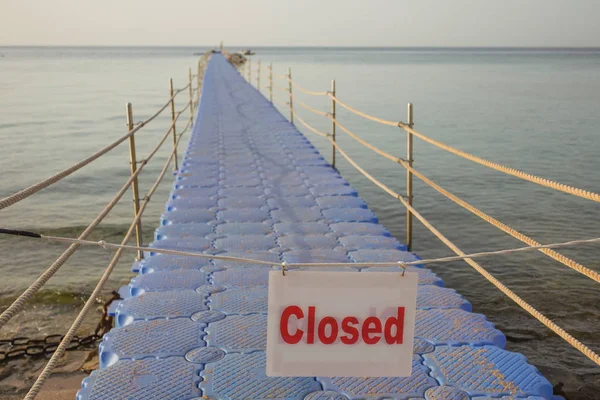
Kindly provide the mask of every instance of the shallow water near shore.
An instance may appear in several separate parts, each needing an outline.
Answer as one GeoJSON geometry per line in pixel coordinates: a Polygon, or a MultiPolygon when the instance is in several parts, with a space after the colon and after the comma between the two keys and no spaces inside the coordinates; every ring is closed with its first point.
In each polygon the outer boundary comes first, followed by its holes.
{"type": "MultiPolygon", "coordinates": [[[[600,191],[600,139],[600,50],[380,49],[257,49],[252,64],[263,59],[262,91],[267,94],[268,77],[265,66],[272,60],[276,77],[291,67],[295,81],[312,91],[329,90],[331,79],[336,78],[338,98],[361,110],[391,120],[406,120],[406,103],[414,102],[416,130],[460,149],[527,172],[596,192],[600,191]]],[[[0,199],[74,163],[125,133],[124,103],[133,102],[134,120],[143,120],[167,100],[169,76],[178,88],[187,84],[188,67],[197,65],[196,48],[0,48],[0,169],[0,199]]],[[[542,243],[597,237],[600,205],[493,171],[455,156],[415,139],[415,168],[485,212],[542,243]]],[[[553,383],[564,382],[569,399],[595,399],[600,390],[600,369],[522,310],[465,263],[458,262],[430,266],[445,282],[473,303],[474,312],[483,313],[508,336],[508,349],[524,353],[553,383]]],[[[600,352],[600,285],[539,253],[534,252],[479,260],[481,264],[524,299],[591,348],[600,352]]],[[[127,145],[123,145],[64,181],[0,213],[0,227],[35,230],[48,235],[77,236],[126,180],[129,173],[127,145]]],[[[37,336],[65,332],[113,254],[97,248],[83,248],[65,265],[30,304],[25,313],[8,324],[0,338],[25,335],[37,336]]],[[[525,246],[456,205],[415,179],[415,208],[467,253],[525,246]]],[[[6,306],[61,254],[66,245],[0,236],[0,310],[6,306]]],[[[404,243],[405,214],[400,204],[365,179],[338,156],[338,168],[374,210],[383,225],[404,243]]],[[[398,156],[405,157],[405,132],[358,118],[338,107],[338,121],[370,142],[398,156]]],[[[404,192],[405,174],[401,167],[378,156],[338,131],[339,144],[363,167],[396,190],[404,192]]],[[[129,193],[92,238],[119,242],[133,217],[129,193]]],[[[414,251],[424,258],[452,255],[451,251],[415,221],[414,251]]],[[[168,112],[137,135],[138,158],[144,158],[168,126],[168,112]]],[[[168,176],[144,216],[145,243],[149,243],[171,186],[168,176]]],[[[586,266],[599,271],[599,244],[558,250],[586,266]]],[[[128,281],[133,254],[125,255],[107,286],[106,294],[128,281]]],[[[141,176],[141,194],[150,187],[168,154],[165,147],[141,176]]],[[[329,121],[296,106],[297,113],[320,130],[329,131],[329,121]]],[[[330,101],[322,96],[314,98],[295,92],[308,105],[329,112],[330,101]]],[[[329,160],[331,147],[322,139],[306,131],[307,136],[329,160]]],[[[286,117],[285,93],[276,89],[276,102],[286,117]]],[[[81,331],[94,329],[98,315],[91,316],[81,331]]]]}

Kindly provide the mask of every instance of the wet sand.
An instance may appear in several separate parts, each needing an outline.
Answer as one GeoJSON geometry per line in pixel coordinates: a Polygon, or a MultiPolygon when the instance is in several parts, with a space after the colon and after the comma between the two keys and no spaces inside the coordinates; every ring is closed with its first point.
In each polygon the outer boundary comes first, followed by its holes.
{"type": "MultiPolygon", "coordinates": [[[[52,400],[75,399],[76,393],[80,389],[82,380],[93,370],[98,368],[97,351],[75,351],[67,353],[61,360],[58,366],[44,385],[36,400],[52,400]]],[[[21,359],[0,366],[0,397],[4,400],[21,400],[33,384],[48,359],[21,359]]]]}

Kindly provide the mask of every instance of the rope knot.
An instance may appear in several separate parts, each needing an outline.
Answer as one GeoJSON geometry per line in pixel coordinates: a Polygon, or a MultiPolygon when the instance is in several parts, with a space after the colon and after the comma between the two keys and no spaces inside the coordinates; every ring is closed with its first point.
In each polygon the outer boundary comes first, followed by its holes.
{"type": "Polygon", "coordinates": [[[102,240],[100,240],[99,242],[98,240],[98,245],[103,248],[107,250],[109,249],[106,241],[102,240]]]}
{"type": "Polygon", "coordinates": [[[398,264],[399,267],[402,268],[403,272],[402,270],[402,276],[405,276],[406,269],[406,265],[405,262],[401,261],[399,261],[398,264]]]}
{"type": "Polygon", "coordinates": [[[285,261],[281,263],[282,271],[283,276],[286,276],[286,272],[288,267],[288,265],[285,261]]]}

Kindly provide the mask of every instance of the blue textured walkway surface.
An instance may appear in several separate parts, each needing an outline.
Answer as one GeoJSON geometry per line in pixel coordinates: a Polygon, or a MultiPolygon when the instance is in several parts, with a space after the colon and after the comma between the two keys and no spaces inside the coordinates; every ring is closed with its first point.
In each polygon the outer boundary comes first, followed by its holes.
{"type": "MultiPolygon", "coordinates": [[[[472,313],[470,304],[428,269],[411,267],[420,278],[417,305],[415,351],[412,376],[403,378],[270,378],[265,375],[267,288],[269,267],[155,254],[134,265],[133,271],[139,273],[121,292],[125,298],[110,308],[118,326],[105,336],[100,346],[100,369],[84,380],[78,400],[219,399],[341,400],[356,399],[425,399],[429,400],[500,399],[553,400],[551,384],[521,355],[504,350],[506,337],[481,315],[472,313]]],[[[411,260],[419,259],[389,234],[353,188],[326,162],[305,137],[219,55],[213,56],[205,73],[202,99],[189,145],[151,246],[261,259],[276,262],[367,262],[411,260]]],[[[364,274],[376,268],[345,268],[364,274]]]]}

